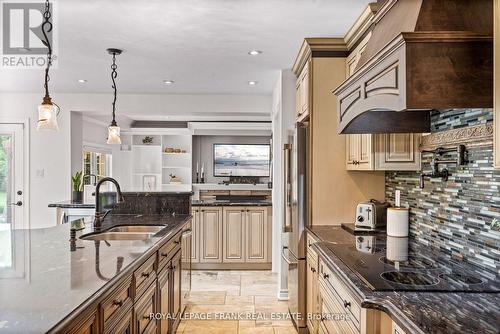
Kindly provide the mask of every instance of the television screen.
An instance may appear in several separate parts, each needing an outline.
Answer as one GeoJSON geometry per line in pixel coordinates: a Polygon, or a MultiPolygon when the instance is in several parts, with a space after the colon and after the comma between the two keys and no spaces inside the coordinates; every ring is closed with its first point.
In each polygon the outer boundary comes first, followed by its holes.
{"type": "Polygon", "coordinates": [[[214,176],[219,177],[237,176],[260,177],[269,177],[270,161],[270,145],[266,144],[214,144],[214,176]]]}

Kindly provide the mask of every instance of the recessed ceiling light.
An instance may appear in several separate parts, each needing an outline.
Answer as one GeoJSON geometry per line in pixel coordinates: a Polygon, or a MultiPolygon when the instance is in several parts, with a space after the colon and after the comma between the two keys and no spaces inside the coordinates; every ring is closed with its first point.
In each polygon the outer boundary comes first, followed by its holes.
{"type": "Polygon", "coordinates": [[[164,80],[163,83],[167,85],[170,85],[174,83],[174,81],[172,80],[164,80]]]}
{"type": "Polygon", "coordinates": [[[257,85],[259,83],[256,81],[248,81],[248,85],[253,86],[257,85]]]}
{"type": "Polygon", "coordinates": [[[78,82],[81,83],[85,83],[88,81],[85,79],[78,79],[78,82]]]}
{"type": "Polygon", "coordinates": [[[259,55],[263,52],[259,50],[252,50],[248,52],[248,54],[254,56],[259,55]]]}

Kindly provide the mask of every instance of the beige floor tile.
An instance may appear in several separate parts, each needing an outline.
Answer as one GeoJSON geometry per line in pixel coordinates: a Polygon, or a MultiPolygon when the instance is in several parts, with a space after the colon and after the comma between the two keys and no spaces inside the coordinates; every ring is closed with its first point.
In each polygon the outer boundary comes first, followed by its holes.
{"type": "Polygon", "coordinates": [[[245,304],[249,304],[254,305],[254,296],[249,296],[231,295],[227,295],[225,299],[225,304],[228,305],[238,304],[240,305],[245,304]]]}
{"type": "Polygon", "coordinates": [[[273,327],[274,331],[274,334],[297,334],[297,330],[292,326],[290,327],[273,327]]]}
{"type": "Polygon", "coordinates": [[[274,331],[272,327],[263,327],[259,328],[255,327],[257,328],[240,328],[238,333],[241,334],[274,334],[274,331]]]}
{"type": "Polygon", "coordinates": [[[251,320],[243,320],[239,321],[239,328],[255,328],[255,321],[251,320]]]}
{"type": "Polygon", "coordinates": [[[188,304],[197,304],[214,305],[221,304],[219,305],[225,304],[226,296],[225,291],[207,291],[209,292],[201,291],[191,291],[188,301],[188,304]]]}
{"type": "Polygon", "coordinates": [[[238,321],[229,321],[207,320],[187,320],[185,326],[183,334],[197,334],[201,333],[206,334],[238,334],[238,321]]]}
{"type": "Polygon", "coordinates": [[[226,314],[236,313],[253,314],[254,310],[254,304],[236,304],[232,305],[191,305],[190,313],[209,314],[228,313],[226,314]]]}

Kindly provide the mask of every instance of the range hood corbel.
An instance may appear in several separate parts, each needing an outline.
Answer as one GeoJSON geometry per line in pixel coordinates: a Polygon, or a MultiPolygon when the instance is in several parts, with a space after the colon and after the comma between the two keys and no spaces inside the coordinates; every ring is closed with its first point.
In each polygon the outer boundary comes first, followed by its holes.
{"type": "Polygon", "coordinates": [[[490,108],[493,103],[493,89],[492,0],[387,0],[374,18],[374,25],[371,37],[363,53],[354,73],[333,92],[337,96],[338,133],[418,133],[430,131],[430,111],[454,108],[490,108]]]}

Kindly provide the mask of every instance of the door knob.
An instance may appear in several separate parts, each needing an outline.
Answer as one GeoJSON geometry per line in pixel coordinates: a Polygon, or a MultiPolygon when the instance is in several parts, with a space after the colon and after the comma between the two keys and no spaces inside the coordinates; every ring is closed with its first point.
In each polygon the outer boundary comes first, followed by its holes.
{"type": "Polygon", "coordinates": [[[12,203],[9,205],[22,206],[23,204],[23,202],[21,201],[17,201],[16,203],[12,203]]]}

